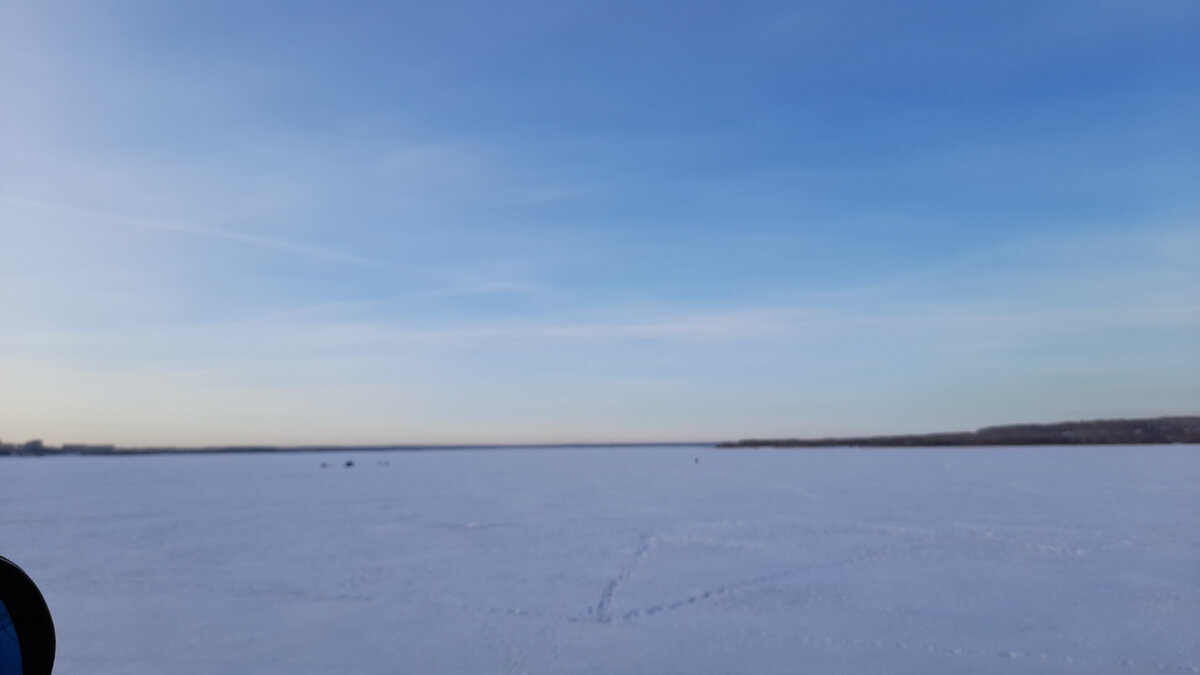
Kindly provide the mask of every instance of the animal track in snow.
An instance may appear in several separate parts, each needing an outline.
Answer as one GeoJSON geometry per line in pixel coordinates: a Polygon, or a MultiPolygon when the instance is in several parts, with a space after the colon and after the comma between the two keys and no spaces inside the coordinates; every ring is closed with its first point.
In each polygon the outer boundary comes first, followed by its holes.
{"type": "Polygon", "coordinates": [[[593,607],[589,608],[588,613],[601,623],[610,623],[612,619],[610,606],[618,586],[629,578],[644,559],[648,556],[654,545],[654,538],[643,534],[641,544],[628,564],[614,577],[605,584],[598,602],[593,607]]]}

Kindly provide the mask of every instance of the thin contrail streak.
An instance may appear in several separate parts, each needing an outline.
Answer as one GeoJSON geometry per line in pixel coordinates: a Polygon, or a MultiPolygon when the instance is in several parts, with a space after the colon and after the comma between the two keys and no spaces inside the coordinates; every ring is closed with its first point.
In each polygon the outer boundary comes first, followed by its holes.
{"type": "Polygon", "coordinates": [[[0,194],[0,203],[21,207],[29,208],[130,227],[202,237],[280,251],[308,257],[335,261],[349,264],[369,266],[378,265],[375,261],[359,256],[345,253],[310,244],[283,239],[236,232],[175,221],[142,218],[98,212],[62,204],[32,200],[0,194]]]}

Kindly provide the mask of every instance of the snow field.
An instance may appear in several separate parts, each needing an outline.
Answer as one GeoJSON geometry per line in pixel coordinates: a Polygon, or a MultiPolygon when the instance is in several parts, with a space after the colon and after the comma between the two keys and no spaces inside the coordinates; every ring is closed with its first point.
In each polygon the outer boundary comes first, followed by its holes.
{"type": "Polygon", "coordinates": [[[701,448],[512,449],[471,451],[175,456],[0,458],[0,552],[23,565],[43,588],[59,629],[58,673],[623,673],[965,673],[1099,673],[1200,672],[1200,450],[1194,446],[1082,448],[731,450],[701,448]]]}

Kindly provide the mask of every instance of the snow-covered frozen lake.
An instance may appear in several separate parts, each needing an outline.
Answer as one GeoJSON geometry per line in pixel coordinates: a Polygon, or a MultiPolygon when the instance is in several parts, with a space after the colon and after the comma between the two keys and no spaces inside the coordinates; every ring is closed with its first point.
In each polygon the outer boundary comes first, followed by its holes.
{"type": "Polygon", "coordinates": [[[59,627],[58,672],[95,674],[294,673],[1090,673],[1200,672],[1200,447],[1195,446],[1101,448],[728,450],[668,448],[30,458],[0,457],[0,553],[22,564],[42,587],[59,627]]]}

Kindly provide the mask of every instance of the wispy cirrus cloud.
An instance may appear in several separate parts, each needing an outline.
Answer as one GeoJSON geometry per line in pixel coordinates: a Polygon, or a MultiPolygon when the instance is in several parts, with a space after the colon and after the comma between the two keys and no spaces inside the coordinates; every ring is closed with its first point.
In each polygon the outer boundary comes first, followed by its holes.
{"type": "Polygon", "coordinates": [[[566,177],[549,172],[529,160],[514,157],[510,147],[462,139],[443,139],[432,141],[423,141],[400,145],[378,160],[370,167],[374,176],[381,179],[411,204],[436,205],[456,205],[465,202],[485,202],[504,207],[538,206],[580,200],[603,192],[603,188],[594,184],[569,181],[566,177]]]}

